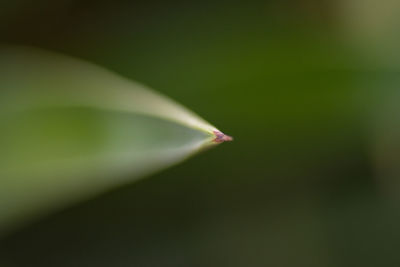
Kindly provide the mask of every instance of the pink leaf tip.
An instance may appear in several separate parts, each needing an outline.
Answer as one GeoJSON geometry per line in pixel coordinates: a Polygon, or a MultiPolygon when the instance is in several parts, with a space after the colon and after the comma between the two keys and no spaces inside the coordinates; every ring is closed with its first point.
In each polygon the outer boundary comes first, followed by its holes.
{"type": "Polygon", "coordinates": [[[217,131],[212,132],[215,134],[215,139],[213,141],[217,143],[222,143],[228,141],[233,141],[233,138],[230,136],[224,134],[224,133],[217,131]]]}

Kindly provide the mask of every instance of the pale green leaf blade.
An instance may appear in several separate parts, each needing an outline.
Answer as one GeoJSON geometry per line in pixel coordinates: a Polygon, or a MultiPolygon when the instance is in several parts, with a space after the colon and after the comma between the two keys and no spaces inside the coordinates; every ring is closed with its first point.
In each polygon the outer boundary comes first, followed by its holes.
{"type": "Polygon", "coordinates": [[[0,148],[0,230],[25,218],[38,215],[88,197],[179,162],[196,152],[207,147],[229,139],[214,127],[190,111],[166,97],[97,66],[69,57],[30,48],[3,47],[0,51],[0,148]]]}

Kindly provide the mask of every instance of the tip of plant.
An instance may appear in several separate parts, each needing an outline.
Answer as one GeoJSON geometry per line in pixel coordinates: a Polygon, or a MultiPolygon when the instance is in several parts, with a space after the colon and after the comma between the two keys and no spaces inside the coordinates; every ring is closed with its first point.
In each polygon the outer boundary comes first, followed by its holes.
{"type": "Polygon", "coordinates": [[[214,131],[215,139],[213,141],[217,143],[222,143],[228,141],[233,141],[233,137],[226,135],[223,133],[218,131],[214,131]]]}

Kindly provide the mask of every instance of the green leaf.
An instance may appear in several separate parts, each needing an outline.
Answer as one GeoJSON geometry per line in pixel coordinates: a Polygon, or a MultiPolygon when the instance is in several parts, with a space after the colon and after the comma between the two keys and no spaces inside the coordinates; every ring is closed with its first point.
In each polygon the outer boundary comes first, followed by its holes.
{"type": "Polygon", "coordinates": [[[55,209],[102,192],[108,189],[133,180],[176,163],[205,148],[230,139],[200,117],[173,101],[141,85],[128,80],[97,66],[73,58],[32,48],[3,46],[0,50],[0,204],[0,231],[55,209]]]}

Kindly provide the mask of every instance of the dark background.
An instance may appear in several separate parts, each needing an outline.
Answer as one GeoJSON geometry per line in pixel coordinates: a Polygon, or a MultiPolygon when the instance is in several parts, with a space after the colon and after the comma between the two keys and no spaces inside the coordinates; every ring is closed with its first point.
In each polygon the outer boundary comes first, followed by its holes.
{"type": "Polygon", "coordinates": [[[34,266],[294,266],[400,266],[400,213],[398,208],[400,131],[399,87],[400,81],[397,69],[400,65],[398,32],[400,7],[395,1],[278,0],[274,1],[80,1],[68,0],[0,1],[0,42],[31,45],[68,54],[102,65],[127,77],[146,84],[184,104],[227,133],[236,137],[233,143],[225,144],[151,177],[59,212],[0,240],[0,265],[7,267],[34,266]]]}

